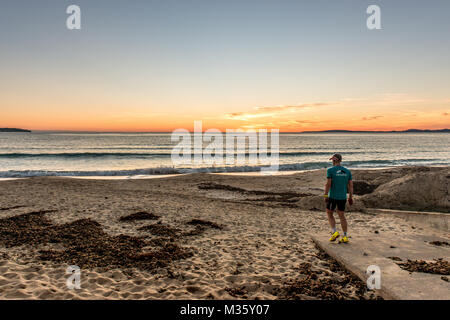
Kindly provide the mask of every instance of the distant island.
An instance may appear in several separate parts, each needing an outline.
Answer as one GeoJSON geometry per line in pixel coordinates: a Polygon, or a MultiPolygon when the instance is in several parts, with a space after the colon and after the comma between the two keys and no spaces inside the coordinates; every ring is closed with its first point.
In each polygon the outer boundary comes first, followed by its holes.
{"type": "Polygon", "coordinates": [[[450,133],[450,129],[440,129],[436,130],[426,129],[407,129],[409,130],[395,131],[364,131],[342,130],[334,130],[312,131],[305,131],[299,133],[450,133]]]}
{"type": "Polygon", "coordinates": [[[31,130],[24,129],[12,128],[0,128],[0,132],[31,132],[31,130]]]}

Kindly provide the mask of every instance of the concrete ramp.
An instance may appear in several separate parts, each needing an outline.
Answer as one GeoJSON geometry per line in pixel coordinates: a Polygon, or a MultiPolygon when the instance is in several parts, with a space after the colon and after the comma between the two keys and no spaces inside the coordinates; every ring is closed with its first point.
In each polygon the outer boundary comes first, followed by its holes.
{"type": "Polygon", "coordinates": [[[395,261],[387,257],[398,257],[405,263],[407,259],[429,261],[440,258],[449,261],[450,253],[449,247],[431,245],[429,241],[450,241],[434,236],[421,236],[397,238],[387,235],[375,234],[372,239],[366,239],[356,234],[351,234],[350,243],[344,244],[330,243],[328,233],[311,237],[313,241],[322,249],[347,269],[365,282],[367,281],[366,269],[371,265],[377,265],[381,271],[381,289],[376,291],[385,299],[406,300],[418,299],[423,300],[450,300],[450,283],[441,279],[442,275],[415,272],[411,273],[400,268],[395,261]]]}

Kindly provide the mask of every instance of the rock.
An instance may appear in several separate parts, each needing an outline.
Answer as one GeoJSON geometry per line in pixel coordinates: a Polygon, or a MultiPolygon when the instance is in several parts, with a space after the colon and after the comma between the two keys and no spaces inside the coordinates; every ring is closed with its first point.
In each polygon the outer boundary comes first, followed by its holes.
{"type": "Polygon", "coordinates": [[[372,208],[398,209],[402,210],[421,211],[446,212],[450,212],[450,179],[446,177],[450,174],[450,168],[437,168],[432,171],[421,168],[415,168],[415,171],[378,186],[372,193],[363,196],[362,200],[367,207],[372,208]]]}
{"type": "Polygon", "coordinates": [[[354,194],[359,195],[363,195],[372,193],[378,186],[379,185],[373,185],[361,180],[355,180],[357,181],[353,181],[354,193],[354,194]]]}

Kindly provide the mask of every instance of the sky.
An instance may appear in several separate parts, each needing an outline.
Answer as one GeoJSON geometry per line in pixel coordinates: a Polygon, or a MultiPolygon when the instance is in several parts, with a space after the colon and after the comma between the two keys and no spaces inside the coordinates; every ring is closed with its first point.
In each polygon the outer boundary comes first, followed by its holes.
{"type": "Polygon", "coordinates": [[[450,127],[450,0],[417,1],[413,0],[317,0],[313,1],[291,0],[95,0],[43,0],[37,1],[7,0],[0,2],[0,127],[17,127],[35,130],[114,131],[171,131],[178,128],[192,129],[195,120],[202,120],[204,129],[279,129],[283,132],[338,129],[365,130],[441,129],[450,127]],[[66,26],[66,8],[73,3],[81,8],[81,30],[69,30],[66,26]],[[374,4],[381,8],[381,30],[369,30],[366,25],[368,6],[374,4]]]}

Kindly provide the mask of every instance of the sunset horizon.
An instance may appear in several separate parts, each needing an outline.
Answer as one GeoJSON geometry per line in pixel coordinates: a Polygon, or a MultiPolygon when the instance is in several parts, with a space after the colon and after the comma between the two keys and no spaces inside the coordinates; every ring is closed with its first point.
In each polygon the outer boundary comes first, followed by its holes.
{"type": "MultiPolygon", "coordinates": [[[[313,130],[291,131],[285,131],[279,130],[279,134],[314,133],[326,133],[328,132],[333,133],[341,131],[351,133],[366,132],[383,133],[400,132],[418,130],[420,132],[425,131],[437,131],[450,130],[449,127],[430,128],[426,127],[422,128],[412,127],[411,128],[399,129],[354,129],[340,129],[330,128],[319,130],[311,129],[313,130]]],[[[32,129],[13,126],[15,127],[4,127],[8,129],[15,129],[28,130],[33,132],[68,133],[171,133],[178,129],[185,129],[191,133],[198,132],[193,129],[193,125],[191,128],[186,127],[180,128],[175,128],[171,130],[143,130],[139,131],[127,130],[82,130],[60,129],[32,129]]],[[[216,129],[224,133],[228,130],[243,130],[240,132],[245,132],[249,130],[265,130],[269,131],[273,129],[279,129],[277,128],[271,128],[245,129],[237,127],[235,128],[229,128],[221,129],[213,127],[206,127],[208,128],[203,128],[202,133],[206,133],[207,130],[216,129]]]]}
{"type": "Polygon", "coordinates": [[[191,129],[194,121],[201,120],[205,128],[228,129],[278,129],[283,132],[320,131],[333,129],[383,131],[416,129],[440,129],[450,127],[450,72],[450,44],[442,40],[449,26],[443,9],[412,2],[383,3],[383,24],[379,30],[371,30],[366,26],[367,4],[362,1],[311,3],[286,0],[283,6],[264,0],[253,6],[251,2],[231,1],[202,2],[198,5],[174,1],[170,3],[136,1],[132,5],[118,4],[107,6],[100,2],[78,1],[82,16],[79,30],[66,28],[66,6],[49,0],[36,3],[3,4],[2,8],[0,36],[10,39],[2,48],[0,127],[22,127],[35,130],[106,131],[172,131],[179,128],[191,129]],[[404,4],[411,5],[410,18],[403,14],[404,4]],[[412,17],[424,19],[417,25],[412,17]],[[10,30],[18,36],[9,38],[10,30]]]}

